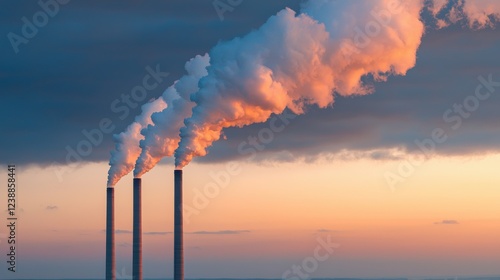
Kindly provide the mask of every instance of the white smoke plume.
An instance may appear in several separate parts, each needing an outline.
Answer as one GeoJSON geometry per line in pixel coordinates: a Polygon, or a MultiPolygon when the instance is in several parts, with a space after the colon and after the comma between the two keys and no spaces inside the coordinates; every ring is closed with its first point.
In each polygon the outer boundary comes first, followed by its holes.
{"type": "Polygon", "coordinates": [[[438,18],[438,14],[445,8],[448,3],[449,0],[433,0],[428,8],[433,16],[436,18],[438,29],[443,28],[449,25],[444,19],[438,18]]]}
{"type": "Polygon", "coordinates": [[[184,119],[190,116],[194,103],[190,101],[190,95],[199,90],[198,85],[200,78],[207,75],[206,69],[209,64],[210,58],[207,53],[203,56],[197,56],[186,63],[185,68],[188,74],[177,81],[164,93],[163,97],[169,106],[162,111],[154,114],[151,116],[154,125],[150,125],[142,131],[144,140],[140,141],[140,148],[143,150],[137,160],[136,166],[134,170],[134,177],[140,177],[156,165],[163,157],[172,156],[180,141],[179,130],[183,125],[184,119]]]}
{"type": "Polygon", "coordinates": [[[191,117],[187,119],[180,131],[181,141],[175,153],[177,168],[181,168],[191,161],[193,157],[206,155],[208,147],[220,138],[223,129],[229,127],[240,127],[265,121],[273,114],[280,114],[286,107],[298,114],[303,113],[306,105],[316,105],[322,109],[334,103],[334,92],[341,95],[366,94],[371,92],[372,88],[362,82],[361,77],[370,75],[376,80],[384,80],[390,75],[403,75],[415,65],[416,53],[424,33],[424,27],[419,15],[423,5],[422,1],[400,1],[388,0],[366,1],[326,1],[317,0],[304,3],[301,15],[287,8],[271,18],[259,29],[243,37],[219,44],[210,51],[211,61],[207,76],[200,80],[200,90],[190,97],[196,103],[191,117]]]}
{"type": "Polygon", "coordinates": [[[442,28],[458,22],[464,20],[469,28],[474,29],[493,28],[496,22],[500,21],[500,1],[496,0],[433,0],[430,9],[432,15],[436,18],[437,22],[438,28],[442,28]],[[451,6],[448,11],[447,6],[451,6]],[[440,16],[437,14],[444,14],[440,16]]]}
{"type": "Polygon", "coordinates": [[[115,143],[115,150],[111,151],[110,166],[108,174],[108,186],[113,186],[124,176],[131,172],[138,161],[142,163],[144,162],[150,164],[138,170],[142,172],[134,175],[136,177],[147,171],[155,165],[163,156],[172,155],[178,143],[178,132],[184,118],[188,117],[193,104],[189,101],[189,94],[196,91],[198,82],[201,76],[206,75],[206,69],[209,59],[208,55],[204,56],[197,56],[186,63],[187,74],[177,81],[163,93],[161,97],[142,106],[142,110],[140,115],[136,117],[134,122],[122,133],[113,135],[113,139],[115,143]],[[145,139],[144,130],[154,132],[153,139],[146,139],[147,147],[141,147],[140,142],[145,139]],[[167,134],[168,130],[177,140],[173,141],[167,139],[167,134]],[[173,150],[169,153],[165,154],[158,150],[162,149],[173,150]],[[155,155],[159,153],[158,157],[152,159],[150,154],[155,155]],[[154,123],[157,125],[156,128],[147,127],[154,123]],[[173,125],[174,120],[179,123],[177,126],[173,125]],[[156,117],[154,113],[163,112],[156,117]],[[159,131],[156,129],[165,129],[165,131],[159,131]],[[167,143],[173,146],[169,149],[167,143]],[[152,166],[150,162],[155,162],[152,166]]]}
{"type": "MultiPolygon", "coordinates": [[[[300,14],[288,8],[281,11],[256,30],[243,37],[220,43],[212,49],[208,55],[196,57],[186,64],[187,74],[165,92],[163,98],[169,106],[163,110],[150,116],[152,121],[128,147],[140,140],[140,155],[137,159],[134,175],[138,177],[153,168],[163,157],[175,154],[176,168],[182,168],[195,157],[206,155],[208,147],[220,139],[223,128],[240,127],[266,121],[273,114],[279,114],[288,108],[297,114],[303,114],[307,106],[314,105],[323,108],[333,105],[335,95],[360,95],[372,93],[373,87],[366,80],[384,81],[391,75],[403,75],[416,64],[416,56],[425,28],[420,16],[422,9],[427,8],[436,19],[438,29],[459,22],[465,22],[467,27],[474,29],[491,27],[499,20],[500,0],[400,0],[340,1],[313,0],[304,2],[300,14]]],[[[130,162],[127,158],[126,167],[116,168],[130,171],[130,162]]],[[[119,165],[124,162],[111,159],[119,165]]]]}
{"type": "Polygon", "coordinates": [[[494,27],[494,22],[499,21],[500,19],[500,1],[496,0],[477,0],[473,1],[469,0],[464,3],[463,10],[469,23],[469,27],[479,29],[489,27],[494,27]]]}
{"type": "Polygon", "coordinates": [[[134,122],[128,126],[126,130],[118,134],[113,135],[113,139],[115,143],[115,150],[111,150],[111,156],[109,164],[110,168],[108,172],[108,180],[107,185],[110,187],[114,186],[121,178],[131,172],[135,166],[135,162],[141,151],[139,146],[139,142],[143,137],[140,132],[143,128],[152,123],[151,116],[154,112],[161,111],[168,106],[162,98],[159,98],[155,100],[145,104],[141,108],[142,111],[140,115],[136,117],[134,122]]]}

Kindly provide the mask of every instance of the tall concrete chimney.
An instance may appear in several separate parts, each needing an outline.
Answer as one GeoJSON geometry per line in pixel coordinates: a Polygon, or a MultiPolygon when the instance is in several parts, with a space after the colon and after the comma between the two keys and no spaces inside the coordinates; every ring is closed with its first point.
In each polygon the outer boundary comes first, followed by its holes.
{"type": "Polygon", "coordinates": [[[106,216],[106,280],[115,280],[115,258],[114,227],[114,188],[108,186],[107,191],[106,216]]]}
{"type": "Polygon", "coordinates": [[[143,280],[142,273],[142,231],[141,196],[141,178],[134,178],[133,181],[133,280],[143,280]]]}
{"type": "Polygon", "coordinates": [[[183,245],[183,214],[182,209],[183,205],[182,198],[182,170],[175,170],[174,173],[174,280],[184,280],[184,268],[183,245]]]}

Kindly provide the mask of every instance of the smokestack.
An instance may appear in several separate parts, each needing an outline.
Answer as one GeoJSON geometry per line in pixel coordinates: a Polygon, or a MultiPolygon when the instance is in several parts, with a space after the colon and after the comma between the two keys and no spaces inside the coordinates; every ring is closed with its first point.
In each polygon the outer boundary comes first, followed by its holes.
{"type": "Polygon", "coordinates": [[[184,268],[183,245],[183,220],[182,205],[183,207],[182,198],[182,170],[175,170],[174,173],[174,238],[174,280],[184,280],[184,268]]]}
{"type": "Polygon", "coordinates": [[[141,201],[141,178],[134,178],[133,181],[133,280],[142,280],[142,234],[141,201]]]}
{"type": "Polygon", "coordinates": [[[106,218],[106,280],[115,280],[115,255],[114,232],[114,188],[108,186],[107,191],[106,218]]]}

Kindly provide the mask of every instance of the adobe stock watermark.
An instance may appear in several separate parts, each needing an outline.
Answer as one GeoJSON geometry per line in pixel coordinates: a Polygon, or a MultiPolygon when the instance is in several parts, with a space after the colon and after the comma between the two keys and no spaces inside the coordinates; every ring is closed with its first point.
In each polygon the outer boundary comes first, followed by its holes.
{"type": "MultiPolygon", "coordinates": [[[[210,202],[220,194],[221,190],[227,188],[230,184],[232,178],[241,174],[242,170],[241,165],[237,162],[229,162],[224,167],[224,169],[217,172],[209,172],[211,180],[200,189],[196,187],[193,191],[194,195],[190,203],[186,202],[183,205],[183,213],[184,221],[189,224],[192,217],[198,215],[209,206],[210,202]]],[[[238,146],[238,153],[243,156],[247,156],[248,161],[255,159],[258,153],[264,151],[267,145],[274,141],[276,134],[283,132],[295,117],[297,116],[289,112],[285,112],[280,115],[273,116],[269,121],[269,126],[260,129],[256,135],[249,136],[246,141],[242,141],[238,146]]]]}
{"type": "Polygon", "coordinates": [[[22,17],[21,20],[23,24],[19,34],[12,32],[7,33],[7,37],[15,53],[18,54],[20,50],[19,47],[22,44],[28,44],[30,39],[32,39],[38,34],[39,30],[44,27],[49,23],[50,19],[55,17],[60,11],[60,7],[69,3],[70,0],[41,0],[37,2],[41,9],[33,14],[30,20],[26,17],[22,17]]]}
{"type": "Polygon", "coordinates": [[[293,265],[287,270],[283,273],[281,279],[284,280],[301,280],[310,279],[312,274],[318,270],[320,264],[328,260],[335,251],[336,248],[340,247],[340,245],[331,241],[331,235],[328,235],[325,241],[322,237],[317,237],[317,245],[310,256],[306,257],[298,264],[293,265]]]}
{"type": "Polygon", "coordinates": [[[437,147],[441,144],[445,143],[449,138],[447,131],[455,131],[461,128],[464,121],[470,118],[480,107],[481,102],[488,100],[500,85],[500,81],[498,82],[493,80],[493,75],[489,74],[487,78],[480,76],[477,78],[479,82],[475,89],[474,93],[467,96],[460,103],[456,103],[444,111],[442,118],[443,122],[449,126],[445,128],[437,127],[433,129],[428,137],[421,139],[415,139],[414,143],[418,149],[417,154],[406,159],[398,165],[397,170],[385,172],[384,175],[386,182],[392,191],[399,185],[403,183],[411,176],[415,173],[416,169],[428,160],[434,154],[437,147]]]}
{"type": "MultiPolygon", "coordinates": [[[[89,130],[85,129],[81,130],[82,138],[76,145],[68,145],[65,147],[66,153],[64,167],[61,163],[54,161],[51,165],[56,168],[55,173],[59,181],[62,182],[64,174],[78,168],[85,159],[92,154],[94,149],[103,143],[105,135],[113,133],[117,127],[111,118],[102,118],[99,122],[97,127],[89,130]]],[[[124,94],[110,103],[110,110],[121,120],[127,119],[132,109],[136,108],[145,101],[149,92],[157,88],[170,73],[160,71],[160,66],[158,63],[154,69],[149,66],[145,67],[146,74],[142,79],[142,83],[132,88],[130,93],[124,94]]]]}
{"type": "Polygon", "coordinates": [[[394,15],[396,15],[402,12],[404,8],[402,2],[397,0],[393,0],[388,4],[387,9],[382,9],[377,11],[373,10],[370,13],[372,20],[371,20],[365,24],[364,28],[360,28],[359,26],[356,26],[353,31],[354,35],[353,35],[352,39],[346,39],[342,41],[341,46],[341,50],[344,55],[349,57],[351,55],[360,53],[362,49],[368,47],[372,41],[372,39],[380,35],[381,31],[389,26],[394,15]]]}
{"type": "Polygon", "coordinates": [[[233,12],[235,9],[237,7],[243,3],[243,0],[213,0],[212,4],[221,22],[222,21],[224,20],[224,14],[227,12],[233,12]]]}

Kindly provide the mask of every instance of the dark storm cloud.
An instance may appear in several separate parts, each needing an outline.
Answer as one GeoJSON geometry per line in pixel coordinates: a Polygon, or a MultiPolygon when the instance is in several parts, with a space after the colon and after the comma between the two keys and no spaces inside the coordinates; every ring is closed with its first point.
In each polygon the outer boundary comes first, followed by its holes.
{"type": "MultiPolygon", "coordinates": [[[[103,118],[109,118],[115,127],[112,133],[104,134],[104,140],[83,160],[96,161],[107,161],[112,144],[111,134],[121,132],[139,112],[139,108],[130,108],[130,113],[125,116],[112,111],[110,105],[123,94],[130,94],[132,88],[140,84],[147,73],[144,67],[160,65],[160,69],[171,74],[161,85],[149,92],[145,100],[157,97],[176,79],[182,74],[184,62],[198,54],[203,54],[219,41],[239,36],[260,25],[270,16],[285,6],[285,1],[264,2],[246,1],[231,12],[226,12],[224,21],[220,20],[211,1],[150,1],[139,3],[132,1],[122,1],[118,3],[105,3],[98,1],[72,1],[60,7],[60,11],[25,44],[19,45],[19,53],[15,53],[6,35],[11,32],[21,35],[22,17],[30,19],[42,8],[35,2],[3,2],[0,14],[0,33],[3,37],[0,41],[0,90],[2,98],[0,112],[0,126],[2,130],[0,141],[0,162],[51,164],[54,160],[65,164],[66,146],[74,147],[85,138],[81,131],[96,129],[103,118]]],[[[290,1],[286,5],[298,6],[298,1],[290,1]]]]}
{"type": "MultiPolygon", "coordinates": [[[[141,84],[147,68],[159,65],[161,70],[170,74],[158,87],[148,93],[144,101],[157,96],[182,74],[184,62],[198,54],[204,54],[219,41],[241,36],[258,27],[271,15],[287,5],[297,10],[300,1],[245,1],[231,12],[226,12],[222,22],[210,1],[192,1],[161,1],[106,3],[95,1],[69,1],[28,43],[19,45],[19,53],[15,54],[6,35],[11,31],[20,35],[23,17],[31,18],[40,8],[36,2],[5,2],[0,12],[0,59],[0,125],[2,132],[0,139],[0,163],[37,164],[66,163],[67,146],[74,149],[85,137],[81,131],[97,129],[102,118],[109,118],[114,126],[112,133],[104,133],[103,143],[95,146],[85,161],[108,161],[112,147],[111,134],[121,132],[139,112],[139,107],[131,108],[126,117],[111,110],[110,105],[124,94],[130,94],[132,88],[141,84]]],[[[435,150],[443,154],[458,154],[481,153],[499,150],[500,136],[500,87],[485,101],[481,101],[478,108],[454,131],[443,119],[444,112],[474,93],[479,82],[476,77],[492,75],[494,81],[500,81],[500,30],[467,31],[458,26],[441,30],[428,32],[423,39],[415,68],[403,77],[390,77],[387,83],[375,83],[375,93],[369,96],[345,98],[338,97],[332,108],[321,110],[309,107],[309,113],[290,120],[283,131],[273,135],[273,140],[258,153],[257,159],[291,160],[298,157],[313,161],[319,154],[333,154],[346,149],[359,151],[372,158],[383,159],[396,158],[391,152],[373,150],[397,148],[411,152],[420,151],[414,141],[430,137],[434,128],[442,128],[449,138],[435,150]]],[[[248,158],[248,152],[242,155],[237,149],[240,144],[269,126],[269,122],[240,129],[228,129],[224,132],[227,138],[214,144],[207,157],[197,160],[203,162],[209,162],[248,158]]]]}

